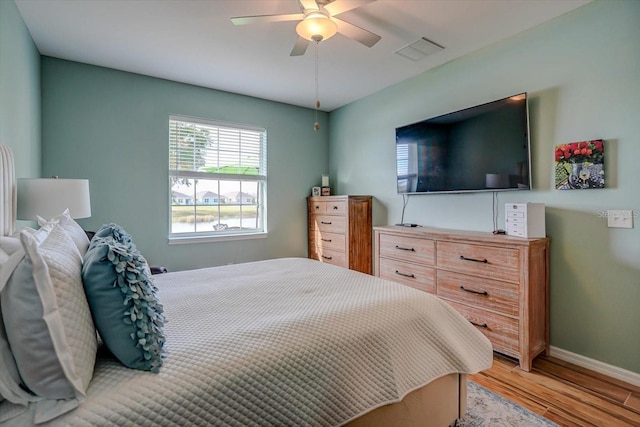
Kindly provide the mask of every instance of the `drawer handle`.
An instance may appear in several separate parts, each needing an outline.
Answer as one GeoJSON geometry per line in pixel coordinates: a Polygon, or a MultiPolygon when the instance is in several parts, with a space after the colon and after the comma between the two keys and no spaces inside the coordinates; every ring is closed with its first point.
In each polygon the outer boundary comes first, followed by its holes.
{"type": "Polygon", "coordinates": [[[330,225],[332,224],[332,222],[322,221],[321,220],[321,224],[330,225]]]}
{"type": "Polygon", "coordinates": [[[411,278],[415,278],[415,276],[414,274],[410,274],[399,272],[401,271],[396,270],[395,273],[398,275],[405,277],[411,278]]]}
{"type": "Polygon", "coordinates": [[[472,321],[468,321],[473,325],[482,328],[487,329],[488,327],[489,326],[485,323],[480,324],[472,321]]]}
{"type": "Polygon", "coordinates": [[[486,259],[481,259],[469,258],[462,255],[460,255],[460,259],[468,261],[470,261],[482,263],[488,263],[488,260],[486,259]]]}
{"type": "Polygon", "coordinates": [[[470,289],[465,288],[464,286],[460,286],[460,289],[466,292],[480,295],[487,296],[488,296],[488,292],[486,291],[478,291],[470,289]]]}
{"type": "Polygon", "coordinates": [[[321,238],[322,241],[327,242],[332,242],[332,239],[327,239],[321,238]]]}
{"type": "Polygon", "coordinates": [[[316,211],[317,210],[321,208],[319,206],[315,206],[316,211]]]}
{"type": "Polygon", "coordinates": [[[329,260],[333,259],[331,258],[333,257],[329,256],[322,255],[322,258],[329,260]]]}
{"type": "Polygon", "coordinates": [[[415,252],[415,249],[413,248],[407,248],[396,245],[395,248],[401,250],[415,252]]]}
{"type": "Polygon", "coordinates": [[[333,208],[334,210],[338,210],[339,209],[337,205],[336,207],[334,204],[333,208]]]}

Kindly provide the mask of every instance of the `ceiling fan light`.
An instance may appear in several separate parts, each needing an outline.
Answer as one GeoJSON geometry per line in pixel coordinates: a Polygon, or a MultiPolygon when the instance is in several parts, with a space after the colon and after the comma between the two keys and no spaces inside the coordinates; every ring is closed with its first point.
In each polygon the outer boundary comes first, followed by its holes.
{"type": "Polygon", "coordinates": [[[310,41],[322,40],[326,40],[335,35],[338,29],[337,24],[328,17],[321,13],[311,13],[296,25],[296,31],[299,36],[310,41]]]}

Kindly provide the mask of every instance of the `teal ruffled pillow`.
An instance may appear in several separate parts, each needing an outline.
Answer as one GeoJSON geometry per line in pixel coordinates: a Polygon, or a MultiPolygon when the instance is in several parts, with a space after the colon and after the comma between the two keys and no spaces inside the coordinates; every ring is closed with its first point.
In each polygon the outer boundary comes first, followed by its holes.
{"type": "Polygon", "coordinates": [[[95,234],[94,237],[112,237],[117,242],[123,243],[125,244],[129,243],[133,243],[132,236],[127,232],[119,225],[114,223],[102,225],[95,234]]]}
{"type": "MultiPolygon", "coordinates": [[[[146,261],[133,244],[119,242],[111,235],[100,237],[95,236],[83,260],[82,275],[85,291],[96,327],[104,343],[117,359],[130,368],[158,372],[162,365],[165,339],[163,328],[165,320],[163,307],[156,295],[157,291],[146,261]]],[[[121,238],[124,233],[118,232],[121,238]]]]}

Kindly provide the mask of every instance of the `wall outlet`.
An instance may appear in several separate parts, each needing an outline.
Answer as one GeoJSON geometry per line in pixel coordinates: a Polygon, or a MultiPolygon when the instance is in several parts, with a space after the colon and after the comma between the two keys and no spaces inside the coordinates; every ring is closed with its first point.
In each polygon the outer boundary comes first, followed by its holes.
{"type": "Polygon", "coordinates": [[[607,210],[607,222],[609,228],[633,228],[633,214],[632,210],[607,210]]]}

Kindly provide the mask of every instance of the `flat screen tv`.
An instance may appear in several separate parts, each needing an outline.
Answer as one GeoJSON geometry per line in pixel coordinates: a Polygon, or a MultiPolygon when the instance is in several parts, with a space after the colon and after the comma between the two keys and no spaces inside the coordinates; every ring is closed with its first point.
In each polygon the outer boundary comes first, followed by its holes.
{"type": "Polygon", "coordinates": [[[527,190],[531,188],[530,153],[527,94],[523,93],[396,128],[397,190],[399,194],[421,194],[519,190],[527,190]]]}

